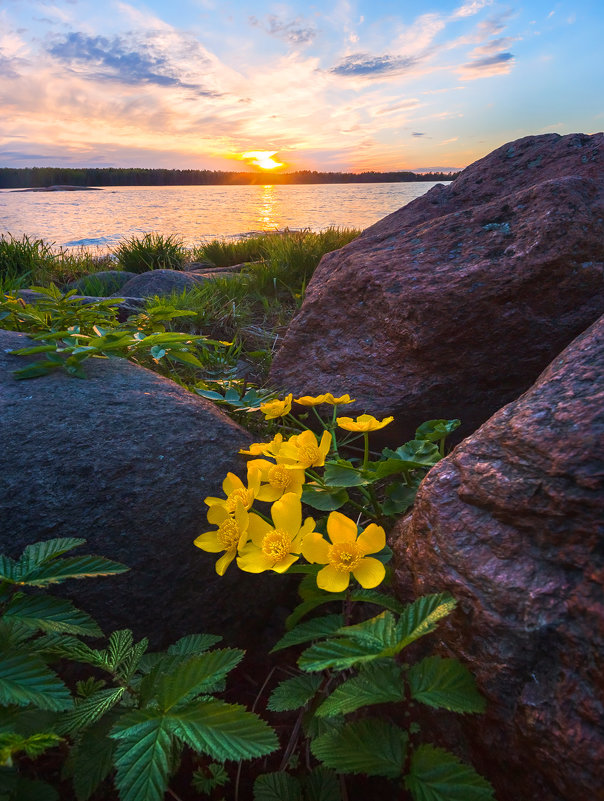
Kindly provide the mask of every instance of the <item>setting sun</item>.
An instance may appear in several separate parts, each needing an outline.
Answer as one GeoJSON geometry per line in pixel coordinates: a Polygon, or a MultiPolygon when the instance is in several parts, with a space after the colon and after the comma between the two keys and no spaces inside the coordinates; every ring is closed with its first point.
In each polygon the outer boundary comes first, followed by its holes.
{"type": "Polygon", "coordinates": [[[272,158],[276,153],[278,151],[251,151],[242,154],[241,158],[253,166],[259,167],[263,169],[270,170],[284,166],[283,163],[281,163],[272,158]]]}

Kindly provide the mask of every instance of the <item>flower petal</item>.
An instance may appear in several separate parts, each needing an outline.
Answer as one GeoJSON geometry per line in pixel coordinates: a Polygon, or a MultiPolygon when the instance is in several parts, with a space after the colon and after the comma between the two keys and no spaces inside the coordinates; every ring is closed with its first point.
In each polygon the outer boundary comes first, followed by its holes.
{"type": "Polygon", "coordinates": [[[327,531],[332,543],[345,542],[352,542],[356,541],[357,535],[357,526],[355,522],[341,513],[335,511],[330,513],[327,523],[327,531]]]}
{"type": "Polygon", "coordinates": [[[244,485],[240,478],[233,473],[229,472],[223,482],[222,487],[224,492],[227,496],[237,489],[241,489],[244,488],[244,485]]]}
{"type": "Polygon", "coordinates": [[[210,506],[207,515],[208,522],[214,525],[220,525],[229,515],[229,514],[224,505],[224,499],[222,502],[215,505],[210,506]]]}
{"type": "Polygon", "coordinates": [[[338,571],[330,565],[328,565],[317,573],[317,585],[319,588],[329,592],[342,592],[348,588],[351,573],[338,571]]]}
{"type": "Polygon", "coordinates": [[[194,541],[195,546],[205,551],[212,553],[220,552],[224,550],[224,545],[218,540],[217,531],[209,531],[198,536],[194,541]]]}
{"type": "Polygon", "coordinates": [[[289,554],[278,562],[273,565],[271,569],[278,573],[283,573],[287,571],[291,565],[299,559],[299,556],[295,554],[289,554]]]}
{"type": "Polygon", "coordinates": [[[372,557],[364,557],[360,562],[358,566],[352,571],[355,578],[363,588],[369,589],[378,586],[383,580],[385,576],[385,568],[382,562],[372,557]]]}
{"type": "Polygon", "coordinates": [[[272,526],[258,515],[254,513],[249,514],[248,534],[255,546],[261,547],[263,538],[268,531],[272,530],[272,526]]]}
{"type": "Polygon", "coordinates": [[[217,561],[215,565],[215,568],[218,575],[223,576],[226,570],[231,563],[235,557],[236,553],[236,549],[233,548],[225,552],[217,561]]]}
{"type": "Polygon", "coordinates": [[[319,532],[310,532],[303,538],[301,546],[301,552],[305,559],[310,563],[328,564],[328,560],[329,544],[319,532]]]}
{"type": "Polygon", "coordinates": [[[273,504],[271,508],[271,514],[275,527],[286,531],[293,537],[297,534],[301,526],[302,520],[302,511],[300,498],[294,493],[290,492],[283,495],[281,499],[273,504]]]}
{"type": "Polygon", "coordinates": [[[273,564],[272,560],[268,559],[261,549],[254,546],[249,543],[241,550],[241,554],[237,558],[238,567],[245,572],[258,573],[271,569],[273,564]]]}
{"type": "Polygon", "coordinates": [[[374,523],[370,523],[366,528],[358,537],[357,543],[365,554],[376,553],[382,550],[386,544],[385,532],[383,528],[374,523]]]}

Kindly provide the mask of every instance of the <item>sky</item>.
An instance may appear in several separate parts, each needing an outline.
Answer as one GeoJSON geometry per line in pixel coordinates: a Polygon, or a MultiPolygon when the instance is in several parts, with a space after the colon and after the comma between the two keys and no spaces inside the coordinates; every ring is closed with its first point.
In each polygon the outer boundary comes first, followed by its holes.
{"type": "Polygon", "coordinates": [[[503,144],[527,135],[601,131],[604,127],[604,2],[594,0],[323,0],[319,3],[209,0],[0,0],[0,166],[153,167],[223,170],[338,171],[442,170],[464,167],[503,144]]]}

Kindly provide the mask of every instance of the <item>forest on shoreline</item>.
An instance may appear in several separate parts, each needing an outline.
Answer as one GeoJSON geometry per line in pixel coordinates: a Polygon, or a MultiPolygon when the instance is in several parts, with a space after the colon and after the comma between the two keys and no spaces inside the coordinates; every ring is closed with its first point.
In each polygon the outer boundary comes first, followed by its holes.
{"type": "Polygon", "coordinates": [[[305,171],[285,173],[230,172],[226,171],[129,168],[73,168],[51,167],[11,168],[0,168],[0,188],[31,188],[67,185],[88,187],[99,186],[154,186],[199,185],[264,185],[309,184],[374,183],[440,181],[451,181],[458,173],[437,172],[417,173],[406,171],[353,173],[305,171]]]}

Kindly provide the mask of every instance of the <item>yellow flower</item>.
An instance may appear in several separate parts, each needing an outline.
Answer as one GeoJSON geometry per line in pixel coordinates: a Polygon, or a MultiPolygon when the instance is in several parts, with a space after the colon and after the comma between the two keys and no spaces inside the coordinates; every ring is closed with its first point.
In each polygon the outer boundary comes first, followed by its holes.
{"type": "Polygon", "coordinates": [[[311,430],[306,430],[298,435],[294,435],[280,447],[277,458],[280,463],[296,468],[308,468],[324,465],[326,457],[331,447],[331,435],[328,431],[324,431],[319,443],[316,436],[311,430]]]}
{"type": "Polygon", "coordinates": [[[247,572],[258,573],[270,570],[280,573],[285,572],[299,557],[302,541],[314,528],[314,520],[309,517],[302,523],[302,508],[300,498],[294,493],[286,493],[282,498],[274,503],[271,508],[273,526],[255,514],[250,514],[249,532],[252,542],[247,542],[240,550],[237,559],[238,567],[247,572]]]}
{"type": "Polygon", "coordinates": [[[381,422],[369,414],[364,414],[357,417],[356,421],[349,417],[338,417],[336,421],[339,427],[349,431],[366,433],[378,430],[389,424],[394,419],[392,416],[384,418],[381,422]]]}
{"type": "Polygon", "coordinates": [[[238,453],[249,455],[258,456],[262,455],[276,457],[283,442],[283,437],[281,433],[277,433],[273,439],[268,443],[253,443],[250,445],[248,450],[240,449],[238,453]]]}
{"type": "Polygon", "coordinates": [[[330,393],[326,393],[315,397],[311,396],[303,396],[293,401],[296,403],[305,406],[314,406],[326,403],[333,405],[355,403],[354,399],[351,399],[349,393],[336,398],[330,393]]]}
{"type": "Polygon", "coordinates": [[[267,420],[273,419],[287,415],[291,410],[293,396],[292,392],[286,396],[284,400],[272,400],[260,405],[260,410],[264,413],[266,421],[267,420]]]}
{"type": "Polygon", "coordinates": [[[248,538],[248,529],[250,516],[239,499],[235,507],[234,514],[230,514],[224,506],[214,507],[213,522],[218,526],[217,530],[203,533],[194,540],[194,544],[201,549],[212,553],[225,552],[216,563],[215,568],[218,575],[222,576],[235,557],[238,549],[244,545],[248,538]]]}
{"type": "Polygon", "coordinates": [[[302,486],[305,481],[305,472],[303,468],[293,468],[261,459],[250,461],[249,465],[259,470],[261,481],[266,483],[262,484],[256,496],[257,500],[271,502],[277,500],[290,491],[300,498],[302,494],[302,486]]]}
{"type": "Polygon", "coordinates": [[[357,537],[357,526],[355,522],[339,512],[333,512],[328,516],[327,529],[331,544],[316,532],[308,533],[302,544],[302,554],[308,562],[327,565],[317,573],[317,583],[318,587],[329,592],[342,592],[349,586],[350,572],[363,588],[373,588],[380,584],[385,575],[385,568],[381,561],[366,554],[381,552],[386,543],[384,529],[374,523],[369,524],[357,537]]]}
{"type": "Polygon", "coordinates": [[[217,497],[209,496],[205,498],[205,503],[210,507],[207,514],[208,521],[213,524],[217,524],[223,519],[221,510],[225,509],[227,513],[233,515],[236,509],[237,503],[241,502],[245,510],[249,510],[260,488],[260,474],[257,468],[252,467],[248,464],[247,478],[248,482],[247,488],[235,474],[229,472],[222,485],[226,498],[222,499],[217,497]]]}

